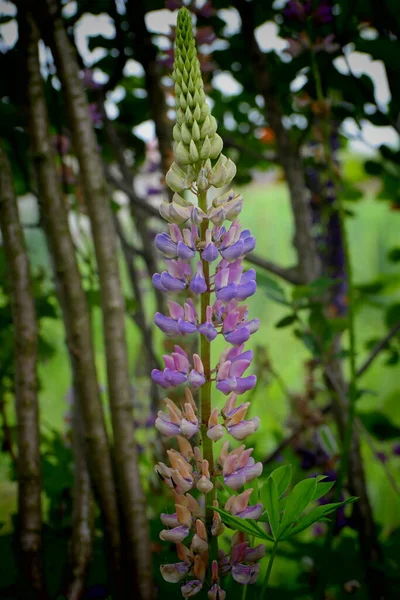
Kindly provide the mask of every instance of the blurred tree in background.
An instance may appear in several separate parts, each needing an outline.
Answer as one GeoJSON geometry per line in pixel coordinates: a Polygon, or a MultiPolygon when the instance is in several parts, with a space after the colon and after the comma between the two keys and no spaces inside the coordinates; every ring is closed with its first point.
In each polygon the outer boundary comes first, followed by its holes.
{"type": "MultiPolygon", "coordinates": [[[[152,313],[163,310],[164,300],[150,284],[159,262],[152,240],[163,227],[157,207],[169,195],[163,179],[172,162],[173,86],[170,77],[173,60],[174,25],[181,0],[161,0],[29,0],[0,3],[0,226],[0,417],[1,421],[0,598],[138,598],[145,600],[173,593],[158,573],[170,553],[160,546],[158,514],[168,504],[153,469],[164,443],[152,426],[163,399],[148,376],[168,346],[154,330],[152,313]]],[[[400,593],[400,421],[398,371],[400,352],[400,147],[400,65],[399,58],[400,6],[397,0],[231,0],[194,0],[184,3],[194,15],[201,67],[226,153],[238,165],[236,184],[243,186],[245,221],[257,236],[257,249],[247,259],[256,268],[261,293],[253,305],[263,323],[255,344],[258,385],[251,393],[263,425],[251,441],[267,475],[281,460],[293,464],[295,476],[322,474],[337,482],[332,497],[358,496],[358,501],[338,512],[331,525],[322,523],[281,546],[268,598],[398,598],[400,593]]],[[[258,588],[247,592],[255,599],[258,588]]]]}

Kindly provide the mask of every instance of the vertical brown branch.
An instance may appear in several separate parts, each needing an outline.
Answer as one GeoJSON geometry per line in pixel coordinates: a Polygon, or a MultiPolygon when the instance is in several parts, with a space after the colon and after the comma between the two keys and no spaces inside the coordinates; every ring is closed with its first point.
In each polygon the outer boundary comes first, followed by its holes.
{"type": "Polygon", "coordinates": [[[109,197],[96,138],[90,118],[87,100],[80,77],[76,56],[67,35],[55,0],[47,0],[46,5],[47,12],[44,33],[49,40],[63,89],[86,202],[90,218],[99,273],[109,395],[114,436],[115,456],[129,560],[132,589],[143,599],[153,598],[153,587],[150,542],[146,513],[146,502],[139,473],[132,408],[125,329],[125,309],[120,280],[116,236],[109,197]],[[134,569],[137,575],[135,580],[134,569]]]}
{"type": "Polygon", "coordinates": [[[68,346],[74,375],[77,399],[84,424],[84,434],[89,467],[93,483],[104,518],[107,545],[112,575],[116,592],[120,586],[121,569],[119,521],[118,510],[109,445],[99,393],[88,307],[82,285],[72,240],[69,228],[67,211],[57,174],[49,136],[49,124],[38,55],[38,32],[31,15],[22,9],[20,13],[20,30],[27,46],[25,50],[27,81],[27,108],[29,120],[30,138],[37,179],[42,219],[53,265],[57,289],[65,327],[68,346]]]}
{"type": "Polygon", "coordinates": [[[69,551],[69,580],[66,595],[66,600],[80,600],[83,596],[86,577],[92,554],[94,527],[94,505],[90,479],[86,457],[84,441],[84,429],[78,405],[74,393],[73,416],[73,439],[72,444],[74,460],[74,480],[72,526],[72,536],[69,551]]]}
{"type": "Polygon", "coordinates": [[[15,390],[18,454],[17,465],[18,487],[18,539],[22,576],[22,586],[29,598],[36,599],[46,598],[41,552],[42,548],[42,524],[40,446],[37,370],[38,346],[38,332],[29,267],[13,184],[11,168],[4,150],[0,145],[0,224],[11,289],[12,310],[14,330],[15,372],[15,390]]]}

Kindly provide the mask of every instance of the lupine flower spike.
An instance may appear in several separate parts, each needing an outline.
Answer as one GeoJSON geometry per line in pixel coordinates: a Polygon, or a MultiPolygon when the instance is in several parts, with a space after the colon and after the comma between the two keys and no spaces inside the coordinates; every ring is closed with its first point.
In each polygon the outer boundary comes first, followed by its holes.
{"type": "Polygon", "coordinates": [[[176,438],[178,449],[167,450],[169,464],[158,463],[156,473],[174,493],[175,513],[160,515],[164,528],[160,535],[161,539],[176,544],[178,562],[161,566],[161,572],[166,582],[181,583],[182,597],[189,598],[205,588],[211,600],[224,600],[226,596],[220,578],[229,573],[240,584],[254,583],[258,575],[260,558],[265,554],[263,546],[250,548],[244,534],[234,534],[230,556],[218,551],[217,537],[224,531],[220,516],[214,509],[218,507],[216,478],[220,477],[234,492],[225,504],[225,509],[240,518],[259,518],[262,508],[260,504],[249,505],[252,489],[239,492],[243,486],[261,474],[263,466],[252,458],[252,449],[242,445],[230,450],[228,440],[223,445],[217,460],[214,456],[213,444],[225,435],[241,441],[258,429],[258,417],[246,418],[250,402],[240,402],[240,395],[256,386],[256,376],[246,374],[252,360],[252,352],[243,346],[259,326],[259,319],[249,319],[246,305],[241,303],[256,292],[255,270],[244,270],[243,258],[255,248],[255,238],[237,221],[244,200],[230,189],[209,203],[206,194],[211,187],[219,188],[230,184],[236,172],[235,164],[222,153],[223,144],[206,99],[192,29],[191,15],[186,8],[181,8],[178,15],[173,76],[176,100],[176,123],[173,130],[175,160],[166,176],[166,182],[174,193],[171,203],[163,202],[159,210],[168,223],[168,232],[157,235],[155,245],[165,258],[166,270],[153,276],[154,286],[161,291],[182,294],[187,289],[188,297],[183,303],[170,299],[168,303],[169,314],[155,313],[155,323],[167,336],[176,337],[198,334],[200,338],[200,354],[188,355],[179,345],[175,345],[173,354],[164,356],[165,369],[152,371],[152,379],[166,390],[185,384],[185,399],[179,407],[169,398],[165,399],[166,410],[158,412],[156,427],[166,438],[176,438]],[[210,344],[220,334],[228,344],[217,362],[211,363],[210,344]],[[228,397],[221,411],[211,406],[211,389],[214,382],[217,389],[228,397]],[[185,199],[185,192],[190,190],[197,198],[197,203],[185,199]],[[191,393],[197,391],[199,398],[199,411],[191,393]]]}

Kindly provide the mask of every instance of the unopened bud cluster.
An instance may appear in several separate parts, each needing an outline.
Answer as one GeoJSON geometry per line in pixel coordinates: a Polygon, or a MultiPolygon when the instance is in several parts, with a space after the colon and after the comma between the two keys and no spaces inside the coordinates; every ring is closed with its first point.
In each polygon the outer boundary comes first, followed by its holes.
{"type": "MultiPolygon", "coordinates": [[[[207,583],[209,599],[225,600],[226,594],[220,586],[220,577],[230,573],[235,581],[242,584],[255,583],[264,549],[262,545],[251,549],[243,533],[234,534],[230,554],[219,551],[218,556],[211,557],[210,548],[211,537],[220,535],[224,529],[219,513],[213,510],[212,521],[207,521],[204,505],[208,503],[219,476],[234,493],[261,474],[263,465],[254,461],[252,450],[243,444],[230,449],[229,441],[225,441],[217,457],[204,455],[205,439],[215,443],[227,434],[234,440],[242,441],[259,428],[259,417],[246,418],[250,402],[240,402],[240,396],[255,386],[256,376],[246,374],[253,357],[252,350],[245,350],[244,344],[259,327],[259,319],[249,319],[247,305],[241,303],[256,292],[255,270],[244,270],[243,258],[255,248],[255,240],[248,229],[243,229],[237,218],[242,208],[242,197],[229,190],[207,204],[207,191],[213,186],[217,188],[230,184],[236,172],[235,164],[222,154],[222,141],[217,132],[217,125],[206,101],[193,35],[190,13],[183,7],[178,14],[174,70],[177,122],[173,130],[175,161],[166,176],[167,185],[175,192],[171,203],[163,202],[159,210],[168,223],[168,232],[157,235],[155,245],[165,258],[167,269],[153,276],[153,284],[159,290],[176,294],[189,293],[185,301],[168,300],[168,314],[155,313],[155,323],[165,333],[172,338],[197,334],[205,338],[207,347],[218,335],[223,337],[228,345],[211,369],[205,369],[205,357],[202,353],[190,355],[177,344],[171,355],[163,355],[165,368],[152,370],[152,379],[165,389],[186,385],[183,404],[179,406],[169,398],[165,399],[166,410],[159,412],[155,427],[166,437],[176,439],[177,449],[167,450],[169,464],[159,463],[156,467],[157,474],[174,493],[175,513],[160,515],[164,527],[160,539],[175,543],[180,562],[162,566],[161,571],[165,581],[180,583],[184,598],[195,596],[207,583]],[[206,422],[198,409],[192,393],[211,383],[226,396],[225,407],[212,409],[206,422]],[[198,196],[199,202],[191,202],[183,196],[186,189],[198,196]],[[201,311],[196,304],[197,297],[201,302],[201,311]]],[[[262,512],[261,504],[249,505],[252,488],[230,496],[224,508],[237,517],[258,519],[262,512]]],[[[212,505],[218,508],[218,499],[213,495],[212,505]]]]}

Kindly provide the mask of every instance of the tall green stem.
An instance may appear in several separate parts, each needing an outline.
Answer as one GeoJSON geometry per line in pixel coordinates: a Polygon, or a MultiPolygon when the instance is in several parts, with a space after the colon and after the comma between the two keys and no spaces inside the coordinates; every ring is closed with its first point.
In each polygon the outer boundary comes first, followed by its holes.
{"type": "MultiPolygon", "coordinates": [[[[206,508],[206,527],[209,539],[210,556],[210,560],[216,560],[218,556],[218,546],[217,537],[212,535],[211,531],[213,516],[213,511],[210,507],[216,497],[215,484],[216,482],[212,441],[207,435],[208,423],[211,412],[211,352],[210,343],[205,336],[201,335],[200,342],[200,354],[204,369],[205,383],[200,389],[200,405],[201,427],[201,435],[203,451],[203,458],[208,461],[211,479],[214,487],[206,496],[205,500],[206,508]]],[[[210,303],[210,283],[209,262],[202,260],[204,276],[207,286],[207,291],[201,295],[201,323],[206,322],[206,315],[207,307],[210,303]]],[[[207,192],[203,191],[198,194],[199,207],[205,212],[207,212],[207,192]]],[[[205,218],[200,226],[200,232],[201,240],[205,240],[208,227],[208,222],[205,218]]]]}
{"type": "Polygon", "coordinates": [[[260,600],[264,599],[268,584],[273,564],[275,559],[278,546],[278,542],[275,542],[270,556],[267,568],[262,587],[260,596],[260,600]]]}

